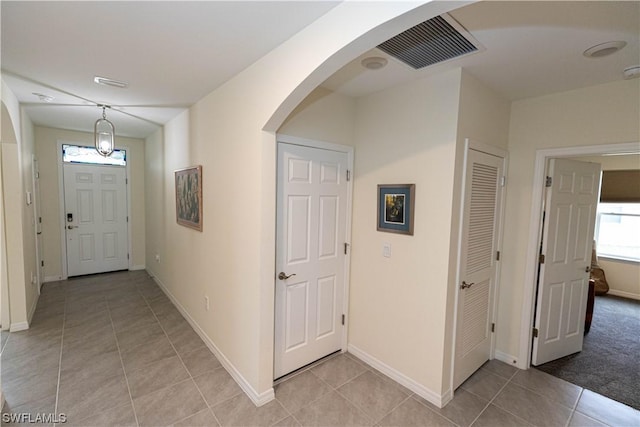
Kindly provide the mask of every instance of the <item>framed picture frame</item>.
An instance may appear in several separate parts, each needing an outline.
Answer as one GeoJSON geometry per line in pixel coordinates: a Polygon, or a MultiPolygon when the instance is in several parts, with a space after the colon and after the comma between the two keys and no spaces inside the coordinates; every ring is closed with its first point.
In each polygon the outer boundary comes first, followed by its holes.
{"type": "Polygon", "coordinates": [[[379,231],[410,235],[413,235],[414,227],[415,185],[416,184],[398,184],[382,185],[377,185],[377,230],[379,231]]]}
{"type": "Polygon", "coordinates": [[[176,212],[177,223],[184,226],[200,231],[202,231],[202,214],[203,210],[202,203],[202,166],[199,165],[178,170],[175,171],[176,212]]]}

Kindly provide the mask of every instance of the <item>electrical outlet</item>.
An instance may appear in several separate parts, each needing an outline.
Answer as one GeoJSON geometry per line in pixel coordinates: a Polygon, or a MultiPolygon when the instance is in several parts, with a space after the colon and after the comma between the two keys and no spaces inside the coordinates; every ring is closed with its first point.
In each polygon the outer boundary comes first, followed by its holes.
{"type": "Polygon", "coordinates": [[[210,305],[209,301],[209,297],[207,296],[204,297],[205,301],[205,307],[206,311],[209,311],[210,305]]]}

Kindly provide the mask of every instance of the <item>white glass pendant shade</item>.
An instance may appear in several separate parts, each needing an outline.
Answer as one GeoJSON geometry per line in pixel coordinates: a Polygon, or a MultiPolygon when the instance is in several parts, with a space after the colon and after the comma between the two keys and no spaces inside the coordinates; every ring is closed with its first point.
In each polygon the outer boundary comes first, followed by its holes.
{"type": "Polygon", "coordinates": [[[115,146],[114,137],[115,133],[115,129],[112,123],[106,119],[106,115],[103,108],[103,118],[96,121],[94,128],[94,138],[95,148],[98,153],[106,157],[113,153],[115,146]]]}

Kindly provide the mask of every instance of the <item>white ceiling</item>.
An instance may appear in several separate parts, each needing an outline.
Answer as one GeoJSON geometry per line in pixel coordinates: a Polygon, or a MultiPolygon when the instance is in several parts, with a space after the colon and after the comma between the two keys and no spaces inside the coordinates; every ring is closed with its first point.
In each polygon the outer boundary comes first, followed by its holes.
{"type": "MultiPolygon", "coordinates": [[[[337,5],[339,1],[165,1],[31,2],[2,0],[1,5],[1,61],[3,77],[21,103],[27,104],[26,111],[36,124],[76,130],[90,130],[101,112],[94,104],[101,103],[155,123],[163,124],[337,5]],[[95,75],[129,82],[129,88],[121,89],[97,85],[92,81],[95,75]],[[32,92],[47,94],[55,98],[51,104],[42,103],[32,92]]],[[[109,110],[106,115],[115,123],[117,134],[124,136],[145,137],[157,129],[157,125],[109,110]]]]}
{"type": "Polygon", "coordinates": [[[346,66],[322,85],[328,89],[357,97],[455,67],[462,67],[508,99],[514,100],[574,89],[622,79],[624,68],[640,64],[640,1],[605,1],[601,2],[581,1],[533,1],[527,2],[483,1],[454,10],[449,14],[460,24],[484,47],[484,51],[425,68],[417,71],[377,49],[372,49],[346,66]],[[591,46],[614,40],[627,41],[626,47],[612,55],[596,59],[583,57],[583,52],[591,46]],[[372,71],[362,68],[360,60],[369,56],[380,56],[388,59],[388,65],[383,69],[372,71]]]}
{"type": "MultiPolygon", "coordinates": [[[[143,120],[115,111],[106,112],[121,136],[145,137],[172,118],[336,5],[335,1],[290,1],[222,2],[218,1],[118,2],[15,2],[3,0],[0,4],[2,17],[2,47],[1,54],[3,78],[25,106],[27,114],[39,125],[89,131],[100,114],[94,103],[105,103],[143,120]],[[95,75],[127,81],[131,84],[127,90],[96,85],[92,81],[95,75]],[[49,104],[41,102],[32,92],[42,93],[56,98],[49,104]]],[[[323,84],[326,88],[357,97],[456,67],[463,67],[490,87],[512,100],[568,90],[621,79],[623,68],[640,64],[640,1],[566,2],[562,1],[504,2],[485,2],[473,3],[450,13],[485,49],[481,52],[416,71],[390,57],[387,67],[377,71],[365,70],[359,60],[372,54],[389,57],[375,48],[346,66],[323,84]],[[628,46],[613,55],[597,59],[585,58],[581,53],[591,46],[612,40],[625,40],[628,46]]]]}

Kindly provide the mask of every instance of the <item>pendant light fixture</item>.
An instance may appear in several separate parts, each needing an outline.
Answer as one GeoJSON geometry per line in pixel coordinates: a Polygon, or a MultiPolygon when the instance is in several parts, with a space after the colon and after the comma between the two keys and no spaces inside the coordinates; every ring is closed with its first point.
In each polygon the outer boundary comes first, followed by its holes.
{"type": "Polygon", "coordinates": [[[96,150],[101,156],[108,157],[113,153],[115,145],[114,141],[115,135],[115,129],[113,124],[106,119],[106,109],[111,107],[104,105],[97,105],[103,109],[102,118],[96,121],[94,127],[94,141],[96,150]]]}

